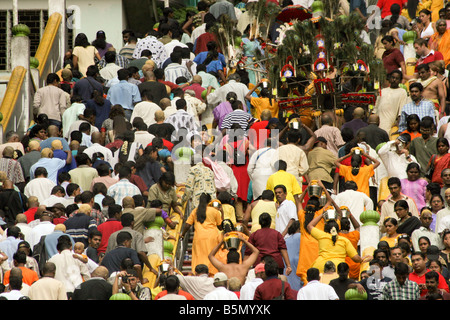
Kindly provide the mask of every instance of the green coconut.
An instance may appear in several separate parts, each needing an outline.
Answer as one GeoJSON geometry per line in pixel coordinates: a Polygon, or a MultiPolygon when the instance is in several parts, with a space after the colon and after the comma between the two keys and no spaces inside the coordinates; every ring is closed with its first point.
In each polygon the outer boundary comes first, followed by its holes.
{"type": "Polygon", "coordinates": [[[111,296],[109,300],[132,300],[130,296],[124,293],[116,293],[111,296]]]}
{"type": "Polygon", "coordinates": [[[352,288],[353,289],[348,289],[345,293],[345,300],[367,300],[368,296],[367,297],[367,292],[361,293],[356,289],[352,288]]]}

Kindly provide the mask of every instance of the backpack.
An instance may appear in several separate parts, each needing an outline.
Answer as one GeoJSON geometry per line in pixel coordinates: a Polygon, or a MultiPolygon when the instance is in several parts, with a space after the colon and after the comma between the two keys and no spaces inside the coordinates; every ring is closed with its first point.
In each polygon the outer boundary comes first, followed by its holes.
{"type": "Polygon", "coordinates": [[[32,256],[38,263],[39,270],[42,277],[42,271],[46,262],[47,262],[48,258],[48,257],[45,245],[45,237],[47,236],[42,236],[39,241],[35,246],[34,244],[32,256]]]}
{"type": "Polygon", "coordinates": [[[206,164],[210,166],[214,173],[214,175],[215,185],[218,192],[224,191],[228,191],[231,187],[231,182],[229,177],[223,168],[218,164],[210,159],[206,157],[203,159],[206,163],[206,164]]]}

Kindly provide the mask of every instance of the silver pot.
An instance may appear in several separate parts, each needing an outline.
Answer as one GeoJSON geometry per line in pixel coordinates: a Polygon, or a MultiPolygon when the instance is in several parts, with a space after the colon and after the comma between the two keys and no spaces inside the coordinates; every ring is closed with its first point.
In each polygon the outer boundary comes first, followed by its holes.
{"type": "Polygon", "coordinates": [[[350,214],[348,208],[341,208],[341,214],[342,218],[349,218],[350,214]]]}
{"type": "Polygon", "coordinates": [[[231,235],[224,240],[225,245],[226,249],[230,250],[231,249],[239,249],[240,244],[241,240],[236,236],[238,235],[231,235]]]}
{"type": "Polygon", "coordinates": [[[310,198],[312,197],[316,197],[320,198],[322,194],[322,187],[318,185],[316,185],[312,184],[314,185],[309,185],[307,188],[308,194],[310,198]]]}
{"type": "Polygon", "coordinates": [[[319,198],[319,203],[321,207],[325,206],[327,202],[327,199],[325,194],[323,193],[319,198]]]}
{"type": "Polygon", "coordinates": [[[332,210],[331,208],[327,210],[324,213],[324,217],[326,221],[331,220],[336,220],[337,216],[336,210],[333,208],[332,210]]]}

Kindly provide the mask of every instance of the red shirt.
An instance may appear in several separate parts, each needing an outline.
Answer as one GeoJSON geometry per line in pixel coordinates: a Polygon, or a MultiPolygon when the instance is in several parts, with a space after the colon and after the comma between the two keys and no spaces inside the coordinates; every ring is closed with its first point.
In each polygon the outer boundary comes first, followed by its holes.
{"type": "MultiPolygon", "coordinates": [[[[276,230],[269,228],[262,228],[250,234],[248,242],[255,246],[260,252],[254,266],[258,264],[264,256],[269,255],[273,257],[278,264],[279,268],[284,268],[284,262],[280,250],[284,249],[287,250],[286,243],[281,233],[276,230]]],[[[250,255],[252,251],[248,248],[245,249],[245,255],[250,255]]]]}
{"type": "Polygon", "coordinates": [[[430,53],[427,56],[419,58],[416,63],[416,68],[415,72],[417,72],[417,66],[419,66],[421,64],[427,64],[431,62],[440,60],[444,60],[443,54],[437,51],[431,50],[430,49],[430,53]]]}
{"type": "Polygon", "coordinates": [[[203,101],[202,94],[205,89],[206,91],[206,89],[202,87],[199,83],[194,83],[189,86],[183,88],[184,93],[187,90],[192,90],[195,92],[196,98],[202,101],[203,101]]]}
{"type": "Polygon", "coordinates": [[[263,146],[266,140],[266,139],[270,137],[270,130],[265,128],[268,124],[268,121],[257,121],[251,126],[249,131],[248,134],[250,141],[251,145],[252,145],[257,149],[258,149],[263,146]]]}
{"type": "Polygon", "coordinates": [[[400,50],[396,48],[393,49],[388,51],[384,52],[382,56],[383,63],[387,74],[391,73],[392,71],[400,68],[400,62],[404,62],[404,57],[400,50]]]}
{"type": "Polygon", "coordinates": [[[381,10],[381,18],[383,19],[387,16],[391,15],[391,9],[390,9],[393,4],[398,4],[402,10],[403,6],[403,4],[407,2],[407,0],[378,0],[377,5],[381,10]]]}
{"type": "MultiPolygon", "coordinates": [[[[419,284],[425,284],[426,280],[425,279],[425,275],[426,273],[421,276],[420,276],[415,272],[411,272],[409,275],[409,280],[413,281],[419,284]]],[[[449,292],[449,288],[444,277],[440,274],[439,273],[439,278],[438,289],[442,289],[446,291],[447,292],[449,292]]],[[[420,293],[421,297],[422,296],[426,295],[428,291],[424,285],[423,288],[420,293]]],[[[431,270],[427,269],[427,273],[431,270]]]]}
{"type": "Polygon", "coordinates": [[[37,211],[38,207],[34,207],[32,208],[31,208],[24,212],[25,216],[26,214],[27,219],[27,223],[29,223],[34,220],[35,220],[35,214],[37,211]]]}
{"type": "Polygon", "coordinates": [[[121,223],[121,222],[114,218],[111,218],[104,222],[99,225],[98,225],[97,229],[102,233],[102,237],[101,242],[98,249],[97,250],[99,254],[102,253],[106,252],[106,250],[108,243],[109,238],[111,234],[122,229],[123,227],[121,223]]]}

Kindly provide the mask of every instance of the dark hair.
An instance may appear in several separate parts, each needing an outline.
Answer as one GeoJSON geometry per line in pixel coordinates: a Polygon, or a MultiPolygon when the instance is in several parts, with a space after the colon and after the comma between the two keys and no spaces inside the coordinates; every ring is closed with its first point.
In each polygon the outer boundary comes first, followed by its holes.
{"type": "Polygon", "coordinates": [[[259,216],[259,221],[258,221],[261,227],[262,228],[266,228],[270,227],[271,223],[272,223],[272,219],[269,213],[265,212],[259,216]]]}
{"type": "Polygon", "coordinates": [[[120,205],[116,204],[111,204],[113,205],[108,206],[108,214],[109,218],[114,218],[114,216],[122,211],[122,207],[120,205]]]}
{"type": "Polygon", "coordinates": [[[320,203],[318,198],[316,197],[311,197],[307,202],[305,209],[305,215],[304,228],[306,231],[307,232],[308,228],[307,227],[308,225],[314,218],[316,211],[320,209],[320,203]]]}
{"type": "Polygon", "coordinates": [[[320,273],[319,269],[315,268],[309,268],[307,271],[307,281],[309,282],[315,280],[319,280],[320,278],[320,273]]]}
{"type": "Polygon", "coordinates": [[[352,168],[351,172],[353,176],[355,176],[359,174],[361,163],[362,165],[362,159],[361,155],[357,154],[353,154],[351,158],[351,164],[352,168]]]}
{"type": "Polygon", "coordinates": [[[123,245],[125,241],[130,240],[132,240],[132,236],[129,232],[125,231],[120,231],[117,235],[116,242],[119,246],[123,245]]]}
{"type": "Polygon", "coordinates": [[[203,223],[206,219],[206,211],[208,203],[211,201],[211,197],[210,195],[206,193],[203,193],[200,195],[199,202],[197,209],[197,219],[200,223],[204,224],[203,223]]]}

